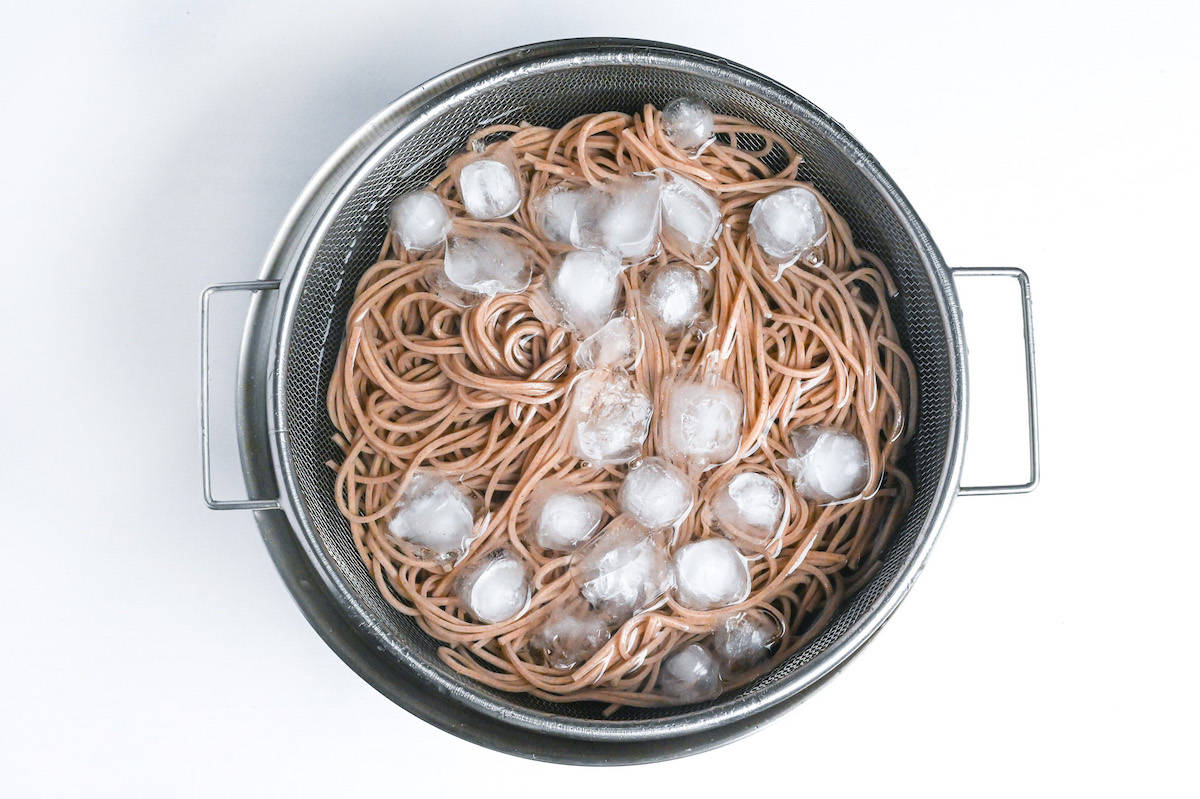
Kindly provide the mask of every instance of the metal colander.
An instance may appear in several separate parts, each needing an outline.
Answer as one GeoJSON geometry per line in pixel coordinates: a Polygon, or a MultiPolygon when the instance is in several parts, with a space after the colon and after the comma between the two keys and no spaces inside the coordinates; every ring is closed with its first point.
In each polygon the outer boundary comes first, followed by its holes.
{"type": "Polygon", "coordinates": [[[401,98],[353,136],[309,185],[278,236],[261,281],[214,286],[207,292],[236,289],[256,289],[242,360],[239,425],[249,496],[280,498],[221,502],[205,492],[212,507],[253,508],[281,572],[315,627],[347,662],[384,693],[422,717],[469,739],[527,756],[578,762],[628,762],[673,756],[714,745],[746,732],[800,699],[858,649],[891,613],[920,569],[958,486],[965,420],[965,363],[961,324],[949,271],[925,229],[897,188],[863,148],[814,105],[765,77],[716,57],[668,45],[625,40],[567,40],[506,51],[456,69],[401,98]],[[386,232],[388,204],[399,194],[425,185],[478,126],[504,121],[560,126],[579,114],[609,110],[636,112],[648,101],[660,105],[681,94],[699,97],[719,113],[735,115],[777,132],[806,156],[802,171],[845,216],[859,245],[879,255],[890,266],[901,290],[892,307],[918,371],[920,396],[917,432],[906,458],[915,482],[915,498],[874,579],[847,603],[821,635],[775,670],[752,684],[701,705],[660,709],[624,709],[606,719],[597,703],[558,704],[492,690],[460,677],[435,657],[438,644],[383,601],[352,543],[347,524],[336,508],[329,460],[339,458],[324,400],[357,281],[376,259],[386,232]]]}

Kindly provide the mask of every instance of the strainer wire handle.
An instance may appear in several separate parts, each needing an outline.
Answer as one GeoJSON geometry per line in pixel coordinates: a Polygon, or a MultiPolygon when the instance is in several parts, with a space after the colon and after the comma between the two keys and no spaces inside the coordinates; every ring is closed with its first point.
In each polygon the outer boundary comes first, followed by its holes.
{"type": "Polygon", "coordinates": [[[959,495],[990,495],[1024,493],[1032,491],[1037,487],[1040,477],[1040,456],[1035,361],[1030,282],[1028,276],[1023,270],[1013,267],[972,267],[968,268],[952,268],[952,274],[956,277],[1006,277],[1016,279],[1020,285],[1022,297],[1023,330],[1025,355],[1029,461],[1029,479],[1023,483],[964,486],[959,487],[959,495]]]}
{"type": "Polygon", "coordinates": [[[209,381],[209,313],[212,296],[219,292],[248,291],[254,292],[279,289],[279,280],[259,280],[214,284],[204,290],[201,297],[200,318],[201,325],[200,336],[200,418],[202,473],[204,501],[209,508],[216,510],[279,510],[279,499],[266,499],[225,500],[213,498],[210,442],[209,381]]]}

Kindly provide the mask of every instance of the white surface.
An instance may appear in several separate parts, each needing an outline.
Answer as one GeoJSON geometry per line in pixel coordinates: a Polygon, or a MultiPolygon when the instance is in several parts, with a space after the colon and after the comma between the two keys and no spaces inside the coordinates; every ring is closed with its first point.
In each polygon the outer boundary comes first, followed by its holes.
{"type": "MultiPolygon", "coordinates": [[[[3,269],[0,297],[0,521],[5,569],[0,591],[5,646],[0,658],[0,795],[15,796],[441,795],[446,780],[489,797],[547,794],[570,784],[572,797],[710,789],[743,796],[748,763],[763,795],[1176,795],[1194,789],[1196,517],[1187,497],[1195,481],[1196,186],[1200,184],[1195,4],[1011,2],[990,13],[965,3],[652,3],[611,1],[584,5],[528,1],[521,15],[505,3],[131,3],[9,6],[0,29],[3,269]],[[857,135],[903,187],[952,264],[1026,266],[1035,284],[1045,479],[1033,496],[960,499],[921,580],[894,619],[840,678],[773,727],[711,754],[649,767],[586,773],[494,754],[433,730],[391,704],[351,673],[306,624],[278,578],[248,514],[207,512],[200,501],[196,423],[197,295],[207,282],[251,278],[290,203],[325,157],[368,116],[418,81],[472,57],[518,43],[586,33],[661,38],[716,52],[772,75],[814,100],[857,135]]],[[[969,471],[981,479],[1020,471],[1019,396],[1012,297],[984,286],[971,299],[1004,298],[994,316],[971,310],[976,395],[977,401],[969,471]]],[[[218,371],[230,372],[241,308],[226,300],[214,346],[218,371]]],[[[219,475],[226,494],[237,487],[238,471],[227,448],[219,475]]]]}

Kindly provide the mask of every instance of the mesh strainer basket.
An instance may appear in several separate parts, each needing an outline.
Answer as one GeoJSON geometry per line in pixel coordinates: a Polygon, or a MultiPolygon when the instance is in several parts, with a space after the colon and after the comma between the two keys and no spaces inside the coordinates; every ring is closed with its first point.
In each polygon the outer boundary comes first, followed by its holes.
{"type": "Polygon", "coordinates": [[[278,568],[313,626],[350,666],[396,703],[454,734],[505,751],[535,758],[584,763],[620,763],[662,759],[709,748],[754,729],[798,702],[848,660],[891,614],[918,574],[955,494],[1029,491],[1038,476],[1027,280],[1020,270],[971,270],[977,273],[1015,277],[1023,283],[1029,382],[1030,480],[1020,485],[959,487],[966,410],[965,347],[951,273],[908,202],[870,155],[836,123],[803,98],[762,75],[708,54],[652,42],[588,39],[553,42],[506,51],[465,65],[425,84],[396,101],[351,137],[310,183],[283,226],[258,281],[221,284],[206,290],[202,305],[202,426],[206,502],[215,509],[253,509],[278,568]],[[892,305],[918,372],[920,396],[917,432],[907,456],[916,487],[913,504],[874,579],[846,604],[821,635],[772,672],[755,682],[705,704],[661,709],[625,709],[606,719],[597,704],[557,704],[492,690],[460,677],[435,657],[437,643],[382,600],[350,541],[349,529],[333,502],[333,473],[324,463],[338,456],[325,410],[325,393],[356,284],[381,249],[391,199],[430,180],[477,126],[503,121],[559,126],[579,114],[609,110],[634,112],[648,101],[660,105],[679,95],[697,96],[717,110],[775,130],[806,156],[803,178],[813,181],[848,220],[857,242],[889,263],[901,289],[892,305]],[[214,291],[254,291],[243,349],[238,398],[240,443],[249,496],[264,499],[218,500],[211,497],[207,440],[207,306],[214,291]]]}

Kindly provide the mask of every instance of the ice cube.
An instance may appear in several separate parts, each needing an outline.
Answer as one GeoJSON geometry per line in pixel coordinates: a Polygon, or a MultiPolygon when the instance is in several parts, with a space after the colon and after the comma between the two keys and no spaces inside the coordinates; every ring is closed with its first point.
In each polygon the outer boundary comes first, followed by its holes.
{"type": "Polygon", "coordinates": [[[750,668],[765,660],[782,637],[783,633],[782,625],[777,617],[761,609],[754,609],[745,612],[733,614],[722,621],[713,632],[712,648],[721,665],[722,674],[727,677],[750,668]]]}
{"type": "Polygon", "coordinates": [[[721,688],[719,665],[713,655],[705,648],[698,644],[690,644],[667,656],[661,665],[658,677],[658,689],[669,698],[681,704],[697,703],[714,698],[720,694],[721,688]]]}
{"type": "Polygon", "coordinates": [[[479,158],[462,167],[458,180],[462,200],[468,214],[477,219],[494,219],[509,216],[518,209],[521,199],[521,188],[516,174],[510,166],[502,161],[488,158],[479,158]]]}
{"type": "Polygon", "coordinates": [[[697,266],[708,269],[715,265],[716,257],[713,247],[722,227],[722,218],[720,208],[715,199],[697,183],[668,170],[658,170],[663,183],[661,192],[663,237],[676,249],[685,255],[697,266]]]}
{"type": "Polygon", "coordinates": [[[586,609],[554,611],[547,621],[535,631],[530,640],[531,649],[540,653],[546,665],[559,670],[569,670],[581,665],[604,645],[611,636],[603,615],[586,609]]]}
{"type": "Polygon", "coordinates": [[[722,529],[765,543],[778,534],[784,511],[784,492],[777,482],[764,474],[752,471],[744,471],[734,475],[718,489],[712,503],[714,516],[722,529]]]}
{"type": "Polygon", "coordinates": [[[686,473],[662,458],[649,457],[636,464],[627,472],[618,494],[618,500],[621,508],[639,523],[651,529],[657,529],[674,525],[689,511],[693,503],[693,491],[692,484],[686,473]]]}
{"type": "Polygon", "coordinates": [[[724,538],[709,538],[685,545],[676,552],[674,560],[676,575],[676,596],[681,605],[696,610],[708,610],[740,603],[748,597],[751,586],[750,572],[746,560],[731,541],[724,538]]]}
{"type": "Polygon", "coordinates": [[[620,623],[660,602],[672,585],[673,571],[670,558],[660,534],[649,530],[627,516],[621,516],[614,520],[597,536],[578,549],[572,559],[572,571],[574,579],[585,599],[611,623],[620,623]]]}
{"type": "Polygon", "coordinates": [[[824,213],[815,194],[807,188],[793,187],[777,191],[756,202],[750,215],[749,222],[754,238],[769,260],[787,265],[819,245],[826,235],[827,225],[824,213]]]}
{"type": "Polygon", "coordinates": [[[584,235],[583,230],[594,214],[595,192],[589,187],[578,187],[565,183],[561,183],[541,195],[534,204],[534,212],[535,218],[543,233],[552,240],[562,243],[572,243],[582,239],[584,235]]]}
{"type": "Polygon", "coordinates": [[[464,572],[459,582],[458,594],[465,607],[473,617],[486,624],[497,624],[518,616],[527,609],[530,599],[530,587],[526,564],[506,549],[498,549],[484,555],[479,563],[464,572]]]}
{"type": "Polygon", "coordinates": [[[743,400],[740,390],[730,383],[719,378],[701,382],[676,382],[669,390],[662,428],[664,449],[671,455],[686,458],[698,463],[707,464],[727,461],[737,453],[742,433],[743,419],[743,400]]]}
{"type": "Polygon", "coordinates": [[[530,501],[530,521],[534,531],[534,537],[539,546],[552,551],[570,551],[590,536],[599,528],[604,512],[603,504],[597,497],[558,481],[549,481],[540,485],[534,492],[530,501]]]}
{"type": "Polygon", "coordinates": [[[621,316],[612,319],[597,331],[580,343],[575,354],[576,363],[582,368],[591,369],[599,367],[630,368],[636,363],[641,354],[642,342],[641,334],[635,322],[627,317],[621,316]]]}
{"type": "Polygon", "coordinates": [[[440,197],[431,191],[424,190],[403,194],[394,201],[390,210],[390,220],[393,230],[408,251],[422,251],[432,249],[443,243],[451,228],[451,219],[440,197]]]}
{"type": "Polygon", "coordinates": [[[551,294],[566,323],[584,336],[592,335],[612,317],[621,295],[621,263],[615,255],[603,252],[573,251],[564,256],[554,272],[551,282],[551,294]]]}
{"type": "Polygon", "coordinates": [[[590,234],[591,228],[587,221],[580,221],[580,236],[574,245],[583,248],[599,247],[627,260],[639,261],[653,254],[658,248],[661,215],[660,204],[660,181],[655,175],[633,175],[615,180],[604,186],[603,197],[597,204],[599,211],[595,223],[595,235],[599,236],[597,242],[590,234]]]}
{"type": "Polygon", "coordinates": [[[794,430],[790,436],[794,454],[781,465],[792,476],[797,493],[806,498],[822,502],[848,499],[858,494],[866,487],[870,466],[866,448],[861,440],[855,435],[826,426],[810,425],[794,430]]]}
{"type": "Polygon", "coordinates": [[[712,110],[705,104],[696,99],[688,97],[679,97],[667,103],[662,112],[664,131],[668,139],[676,146],[692,155],[696,155],[714,139],[714,118],[712,110]]]}
{"type": "Polygon", "coordinates": [[[666,335],[678,334],[693,324],[704,311],[702,286],[698,271],[688,266],[673,264],[658,269],[651,275],[644,289],[645,303],[648,313],[666,335]]]}
{"type": "Polygon", "coordinates": [[[447,278],[457,287],[476,294],[493,295],[503,293],[515,293],[525,290],[532,276],[527,249],[508,237],[497,233],[484,232],[470,235],[454,236],[450,239],[444,261],[443,270],[447,278]]]}
{"type": "Polygon", "coordinates": [[[650,397],[625,374],[601,369],[581,373],[574,386],[572,399],[573,447],[577,456],[592,464],[627,463],[639,454],[647,435],[653,408],[650,397]]]}
{"type": "Polygon", "coordinates": [[[456,562],[464,555],[475,536],[473,503],[458,486],[433,472],[419,471],[412,475],[409,482],[400,495],[388,523],[389,533],[395,538],[412,546],[418,558],[438,561],[444,565],[456,562]]]}

